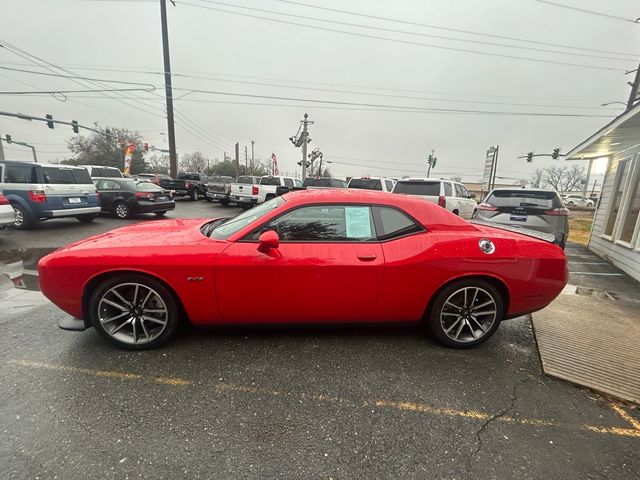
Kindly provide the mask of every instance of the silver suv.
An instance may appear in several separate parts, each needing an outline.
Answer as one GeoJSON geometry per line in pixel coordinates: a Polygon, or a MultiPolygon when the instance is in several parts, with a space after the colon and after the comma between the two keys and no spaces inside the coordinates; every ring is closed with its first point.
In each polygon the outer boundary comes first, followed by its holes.
{"type": "Polygon", "coordinates": [[[557,192],[551,190],[514,188],[512,189],[495,189],[489,193],[483,202],[479,204],[473,219],[504,225],[511,227],[524,228],[554,235],[557,244],[564,249],[569,231],[568,219],[569,211],[565,206],[557,192]]]}

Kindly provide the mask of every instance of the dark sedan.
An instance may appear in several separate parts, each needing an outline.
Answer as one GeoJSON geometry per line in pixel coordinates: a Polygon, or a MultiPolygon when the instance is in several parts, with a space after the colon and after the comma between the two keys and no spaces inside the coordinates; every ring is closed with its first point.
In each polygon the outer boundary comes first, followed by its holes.
{"type": "Polygon", "coordinates": [[[101,202],[102,212],[110,213],[119,218],[125,219],[134,214],[143,213],[153,213],[158,216],[162,216],[168,211],[175,209],[175,203],[162,188],[147,181],[140,181],[128,178],[100,178],[94,179],[101,202]]]}

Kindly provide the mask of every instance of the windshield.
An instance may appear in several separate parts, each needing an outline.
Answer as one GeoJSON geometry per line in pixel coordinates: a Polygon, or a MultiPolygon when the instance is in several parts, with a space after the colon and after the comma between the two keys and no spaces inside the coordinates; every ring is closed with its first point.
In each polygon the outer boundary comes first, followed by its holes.
{"type": "Polygon", "coordinates": [[[382,190],[382,184],[380,179],[360,179],[354,178],[348,183],[348,188],[352,188],[374,190],[382,190]]]}
{"type": "Polygon", "coordinates": [[[282,205],[286,201],[281,197],[276,197],[257,206],[219,225],[210,235],[211,238],[220,239],[226,239],[239,231],[256,220],[262,217],[282,205]]]}
{"type": "Polygon", "coordinates": [[[440,182],[407,181],[399,181],[396,185],[393,191],[395,193],[403,193],[411,195],[432,196],[440,196],[440,182]]]}

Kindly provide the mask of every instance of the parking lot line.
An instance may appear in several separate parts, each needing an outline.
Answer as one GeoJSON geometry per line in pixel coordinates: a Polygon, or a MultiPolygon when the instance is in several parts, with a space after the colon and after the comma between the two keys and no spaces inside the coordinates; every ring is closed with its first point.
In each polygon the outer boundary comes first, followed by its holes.
{"type": "MultiPolygon", "coordinates": [[[[323,394],[315,394],[300,392],[285,392],[278,390],[264,388],[253,385],[245,385],[226,383],[214,383],[213,387],[218,393],[225,392],[235,392],[245,394],[258,394],[276,397],[294,397],[303,400],[311,400],[339,404],[346,404],[369,408],[373,407],[401,411],[409,411],[443,417],[457,417],[480,421],[494,420],[498,422],[525,426],[548,427],[559,427],[572,428],[596,433],[630,437],[640,438],[640,421],[635,420],[624,408],[612,403],[611,407],[617,415],[630,424],[632,428],[609,426],[585,425],[567,425],[559,424],[551,420],[508,416],[479,411],[441,407],[421,403],[392,401],[380,399],[359,401],[346,399],[323,394]]],[[[36,369],[52,370],[98,377],[134,381],[145,381],[173,387],[179,387],[193,385],[192,381],[178,377],[155,376],[118,371],[111,371],[65,366],[25,360],[9,360],[9,364],[36,369]]]]}

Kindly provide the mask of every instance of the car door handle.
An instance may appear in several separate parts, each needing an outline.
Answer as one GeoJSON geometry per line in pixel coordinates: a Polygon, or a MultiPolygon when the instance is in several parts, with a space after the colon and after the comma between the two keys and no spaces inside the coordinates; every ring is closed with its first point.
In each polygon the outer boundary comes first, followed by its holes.
{"type": "Polygon", "coordinates": [[[362,261],[372,261],[376,259],[377,257],[377,255],[373,254],[361,254],[363,255],[358,255],[357,258],[362,261]]]}

